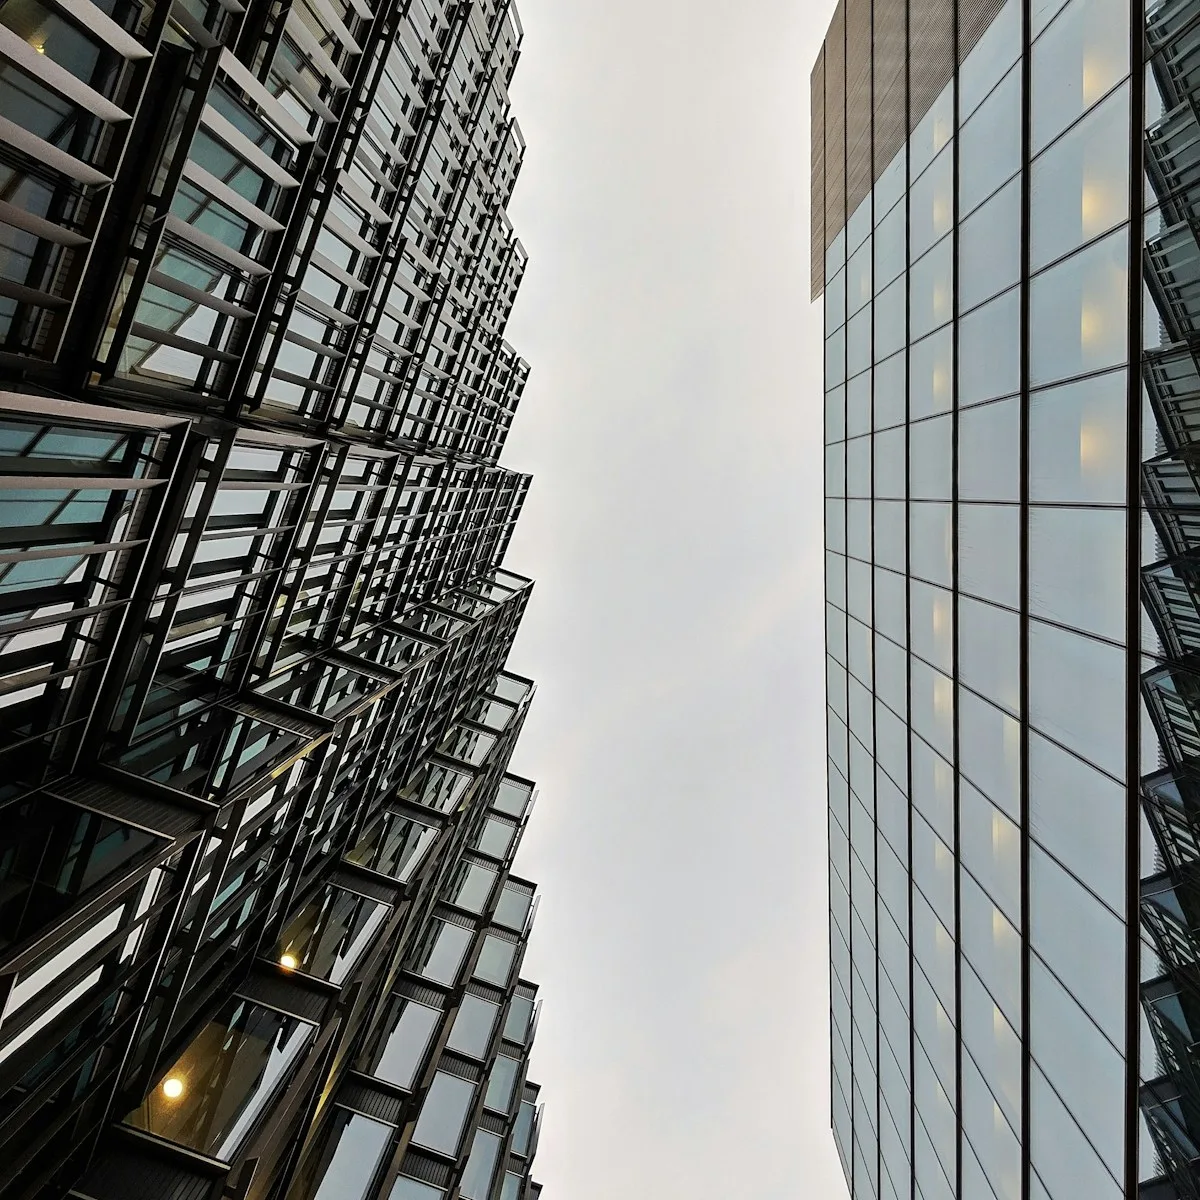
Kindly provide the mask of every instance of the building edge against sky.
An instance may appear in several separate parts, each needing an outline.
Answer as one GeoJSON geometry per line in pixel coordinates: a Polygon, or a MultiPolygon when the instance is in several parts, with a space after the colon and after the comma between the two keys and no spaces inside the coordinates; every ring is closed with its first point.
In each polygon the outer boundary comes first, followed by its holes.
{"type": "Polygon", "coordinates": [[[1197,599],[1198,433],[1197,50],[1200,7],[1192,0],[843,0],[813,72],[812,287],[824,303],[833,1128],[856,1197],[1189,1198],[1200,1196],[1197,911],[1200,604],[1197,599]]]}
{"type": "Polygon", "coordinates": [[[514,6],[495,0],[144,0],[23,0],[0,13],[0,620],[0,1190],[2,1200],[534,1200],[539,1088],[526,1077],[538,989],[519,972],[536,906],[535,885],[512,871],[536,789],[507,768],[535,687],[504,666],[533,584],[501,565],[530,481],[497,463],[529,370],[503,338],[526,258],[505,213],[524,150],[507,95],[523,35],[514,6]]]}

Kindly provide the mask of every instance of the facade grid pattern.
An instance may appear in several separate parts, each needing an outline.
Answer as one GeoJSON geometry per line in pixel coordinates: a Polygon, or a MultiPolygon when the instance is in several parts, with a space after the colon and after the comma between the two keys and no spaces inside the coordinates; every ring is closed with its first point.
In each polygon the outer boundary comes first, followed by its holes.
{"type": "Polygon", "coordinates": [[[520,975],[537,889],[512,869],[535,789],[507,769],[534,687],[504,667],[533,584],[502,565],[530,480],[498,463],[529,370],[503,336],[526,258],[505,212],[524,154],[507,95],[523,37],[515,8],[498,0],[15,0],[0,11],[0,807],[0,1194],[16,1200],[537,1200],[531,1167],[540,1129],[539,1087],[526,1077],[538,988],[520,975]]]}

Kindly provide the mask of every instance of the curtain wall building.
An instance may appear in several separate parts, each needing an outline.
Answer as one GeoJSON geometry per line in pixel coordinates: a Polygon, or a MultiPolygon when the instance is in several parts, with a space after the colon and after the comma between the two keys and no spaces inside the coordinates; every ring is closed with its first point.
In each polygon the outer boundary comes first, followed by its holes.
{"type": "Polygon", "coordinates": [[[1200,4],[1191,0],[847,0],[839,5],[813,74],[812,289],[824,302],[833,1130],[855,1199],[1198,1200],[1200,1186],[1200,4]]]}
{"type": "Polygon", "coordinates": [[[529,1171],[539,1132],[538,1086],[526,1078],[538,992],[520,973],[536,888],[511,870],[534,790],[507,768],[534,686],[504,666],[532,584],[501,565],[530,480],[497,464],[528,370],[503,338],[525,260],[505,213],[524,150],[507,101],[522,34],[514,8],[497,0],[10,0],[0,7],[0,1198],[17,1200],[538,1200],[529,1171]]]}

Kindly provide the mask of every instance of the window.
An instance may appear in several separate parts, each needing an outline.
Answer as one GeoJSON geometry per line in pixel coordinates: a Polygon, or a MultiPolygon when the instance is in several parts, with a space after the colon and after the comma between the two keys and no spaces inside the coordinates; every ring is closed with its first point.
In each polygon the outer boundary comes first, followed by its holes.
{"type": "MultiPolygon", "coordinates": [[[[500,1112],[507,1113],[511,1105],[513,1092],[520,1065],[518,1061],[503,1055],[497,1055],[488,1077],[484,1103],[487,1108],[500,1112]]],[[[506,1037],[508,1032],[506,1023],[506,1037]]]]}
{"type": "Polygon", "coordinates": [[[443,1072],[437,1072],[425,1096],[413,1135],[413,1143],[453,1157],[457,1155],[468,1111],[474,1098],[475,1087],[470,1082],[443,1072]]]}
{"type": "Polygon", "coordinates": [[[417,957],[416,970],[427,979],[446,985],[454,983],[472,937],[472,931],[440,920],[433,920],[426,936],[422,952],[417,957]]]}
{"type": "Polygon", "coordinates": [[[474,1058],[483,1059],[486,1055],[499,1010],[498,1006],[472,994],[467,994],[463,997],[447,1043],[450,1049],[474,1058]]]}
{"type": "Polygon", "coordinates": [[[441,1022],[442,1013],[407,999],[397,997],[393,1002],[386,1025],[389,1029],[370,1068],[370,1074],[404,1088],[411,1088],[432,1037],[441,1022]]]}
{"type": "Polygon", "coordinates": [[[392,1127],[337,1107],[333,1115],[327,1147],[333,1148],[312,1200],[362,1200],[366,1197],[383,1153],[395,1131],[392,1127]]]}
{"type": "Polygon", "coordinates": [[[459,1195],[465,1200],[488,1200],[502,1138],[493,1133],[481,1129],[476,1131],[460,1185],[459,1195]]]}
{"type": "Polygon", "coordinates": [[[494,935],[488,934],[484,939],[473,973],[475,977],[504,988],[508,983],[517,949],[517,945],[494,935]]]}

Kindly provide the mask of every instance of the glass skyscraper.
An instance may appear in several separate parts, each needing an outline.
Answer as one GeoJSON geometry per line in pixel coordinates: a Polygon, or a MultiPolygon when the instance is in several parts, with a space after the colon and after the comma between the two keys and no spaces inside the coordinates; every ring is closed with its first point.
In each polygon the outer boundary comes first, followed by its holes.
{"type": "Polygon", "coordinates": [[[1196,1200],[1200,1187],[1200,351],[1200,3],[1184,0],[847,0],[838,7],[813,75],[812,290],[823,297],[833,1134],[855,1199],[1196,1200]]]}
{"type": "Polygon", "coordinates": [[[505,213],[524,150],[507,98],[523,35],[514,8],[497,0],[8,0],[0,5],[0,1198],[26,1200],[538,1200],[530,1169],[540,1126],[539,1089],[526,1075],[539,998],[521,970],[537,889],[512,869],[535,789],[508,766],[534,687],[505,666],[532,584],[502,565],[530,480],[497,463],[528,372],[503,335],[526,259],[505,213]]]}

